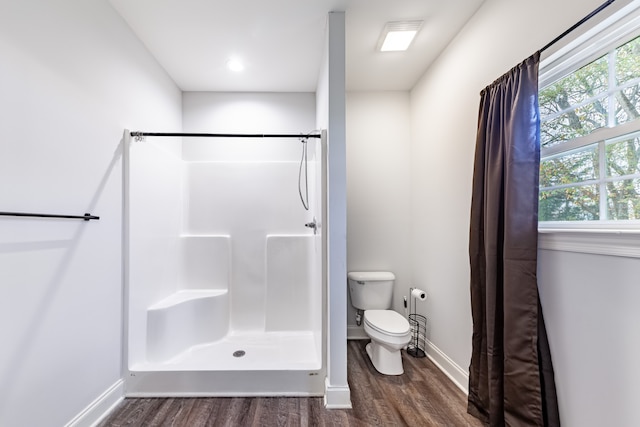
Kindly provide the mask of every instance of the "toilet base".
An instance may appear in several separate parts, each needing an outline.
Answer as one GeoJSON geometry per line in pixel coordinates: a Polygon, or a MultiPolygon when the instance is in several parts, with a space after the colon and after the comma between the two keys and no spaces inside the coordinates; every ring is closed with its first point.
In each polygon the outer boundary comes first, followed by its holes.
{"type": "Polygon", "coordinates": [[[379,372],[385,375],[399,375],[404,374],[401,354],[400,350],[390,350],[372,341],[366,345],[365,349],[375,369],[379,372]]]}

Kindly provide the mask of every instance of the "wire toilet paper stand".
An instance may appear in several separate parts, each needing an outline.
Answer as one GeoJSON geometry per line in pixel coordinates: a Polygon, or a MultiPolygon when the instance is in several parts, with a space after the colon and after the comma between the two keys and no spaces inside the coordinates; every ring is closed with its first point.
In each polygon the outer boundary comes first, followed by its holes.
{"type": "Polygon", "coordinates": [[[408,344],[407,349],[407,353],[412,356],[418,358],[426,357],[425,347],[426,349],[426,330],[427,318],[424,316],[416,313],[416,299],[413,295],[414,288],[410,288],[411,302],[411,312],[408,317],[411,333],[411,340],[408,344]]]}

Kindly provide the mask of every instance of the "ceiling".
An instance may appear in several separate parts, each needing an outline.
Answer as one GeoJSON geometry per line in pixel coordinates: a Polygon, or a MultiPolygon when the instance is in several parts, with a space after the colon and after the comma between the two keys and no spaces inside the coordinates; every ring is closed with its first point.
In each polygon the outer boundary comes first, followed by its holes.
{"type": "Polygon", "coordinates": [[[114,7],[180,88],[184,91],[225,91],[314,92],[322,57],[327,14],[331,11],[346,11],[346,66],[347,90],[410,90],[427,68],[485,0],[198,0],[109,0],[114,7]],[[381,31],[387,21],[424,20],[422,28],[407,52],[376,52],[375,48],[381,31]],[[235,55],[246,65],[242,72],[232,72],[227,67],[227,60],[235,55]]]}

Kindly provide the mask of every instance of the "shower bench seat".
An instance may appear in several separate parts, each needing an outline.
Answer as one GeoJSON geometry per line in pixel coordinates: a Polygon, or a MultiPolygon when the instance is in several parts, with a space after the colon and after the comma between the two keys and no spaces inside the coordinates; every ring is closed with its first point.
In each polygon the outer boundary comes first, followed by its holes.
{"type": "Polygon", "coordinates": [[[218,340],[225,336],[228,330],[229,322],[228,290],[224,289],[208,290],[194,289],[192,290],[179,290],[147,308],[147,361],[156,363],[167,361],[193,346],[218,340]]]}
{"type": "Polygon", "coordinates": [[[186,290],[180,290],[170,295],[149,307],[148,310],[160,310],[165,309],[197,299],[208,298],[226,295],[228,291],[225,289],[208,290],[202,289],[190,289],[186,290]]]}

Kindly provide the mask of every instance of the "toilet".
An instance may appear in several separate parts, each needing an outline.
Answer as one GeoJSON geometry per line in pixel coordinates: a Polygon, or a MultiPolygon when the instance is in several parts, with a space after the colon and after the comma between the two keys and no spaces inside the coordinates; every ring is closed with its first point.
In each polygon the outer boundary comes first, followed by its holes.
{"type": "Polygon", "coordinates": [[[395,276],[390,272],[373,271],[371,272],[348,272],[348,279],[349,291],[353,307],[357,309],[356,320],[358,325],[364,323],[364,331],[371,338],[371,342],[366,346],[366,351],[373,365],[378,372],[387,375],[397,375],[404,374],[400,350],[408,344],[411,338],[410,325],[406,318],[395,311],[390,309],[392,301],[395,276]]]}

